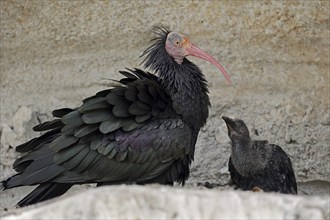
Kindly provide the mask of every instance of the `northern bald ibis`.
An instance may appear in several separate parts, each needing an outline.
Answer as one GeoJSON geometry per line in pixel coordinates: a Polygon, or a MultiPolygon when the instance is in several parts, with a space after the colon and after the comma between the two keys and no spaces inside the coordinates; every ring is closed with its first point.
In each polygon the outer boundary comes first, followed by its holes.
{"type": "Polygon", "coordinates": [[[16,151],[26,154],[14,162],[13,167],[18,173],[2,182],[4,189],[28,185],[40,185],[17,204],[21,207],[62,195],[75,184],[96,183],[100,185],[106,185],[126,183],[146,184],[147,183],[172,184],[176,182],[184,184],[189,175],[189,166],[194,158],[195,144],[200,128],[207,122],[209,102],[207,83],[200,69],[185,57],[194,56],[208,61],[216,66],[224,75],[230,84],[230,78],[224,69],[216,60],[193,44],[187,37],[163,27],[158,27],[155,32],[156,36],[151,46],[144,51],[144,67],[152,70],[157,76],[140,69],[128,70],[119,72],[124,76],[120,81],[120,85],[99,92],[95,95],[85,99],[77,109],[66,108],[55,110],[51,113],[55,119],[35,126],[33,130],[46,132],[40,136],[16,147],[16,151]]]}

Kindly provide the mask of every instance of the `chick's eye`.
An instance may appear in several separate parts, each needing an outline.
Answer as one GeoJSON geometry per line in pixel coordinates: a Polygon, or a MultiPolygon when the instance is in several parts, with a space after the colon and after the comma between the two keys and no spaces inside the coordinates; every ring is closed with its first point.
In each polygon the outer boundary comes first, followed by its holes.
{"type": "Polygon", "coordinates": [[[176,41],[175,44],[178,45],[179,45],[179,41],[176,41]]]}

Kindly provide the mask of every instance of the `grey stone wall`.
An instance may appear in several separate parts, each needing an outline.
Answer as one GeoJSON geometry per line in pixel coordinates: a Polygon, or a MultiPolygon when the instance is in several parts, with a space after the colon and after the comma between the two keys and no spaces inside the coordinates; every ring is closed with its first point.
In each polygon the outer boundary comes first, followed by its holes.
{"type": "MultiPolygon", "coordinates": [[[[330,54],[329,1],[101,1],[5,1],[0,1],[1,9],[1,73],[1,141],[0,152],[1,180],[13,173],[10,166],[17,155],[14,151],[14,146],[37,135],[31,131],[31,127],[41,121],[49,120],[51,109],[78,106],[83,98],[91,95],[107,86],[108,81],[103,78],[119,78],[118,71],[128,67],[140,67],[140,56],[153,36],[151,32],[152,25],[163,24],[169,26],[174,30],[188,35],[194,43],[212,55],[224,65],[232,79],[234,86],[228,86],[223,77],[216,68],[205,62],[192,58],[190,59],[200,66],[208,81],[212,106],[208,122],[200,134],[196,148],[196,154],[188,187],[194,187],[199,181],[223,184],[228,181],[227,163],[230,152],[229,141],[224,123],[221,119],[222,115],[232,116],[244,119],[256,139],[266,139],[281,146],[291,157],[299,184],[299,194],[330,196],[330,118],[329,114],[330,98],[329,58],[330,54]]],[[[1,207],[11,207],[27,190],[12,190],[0,193],[1,207]]]]}

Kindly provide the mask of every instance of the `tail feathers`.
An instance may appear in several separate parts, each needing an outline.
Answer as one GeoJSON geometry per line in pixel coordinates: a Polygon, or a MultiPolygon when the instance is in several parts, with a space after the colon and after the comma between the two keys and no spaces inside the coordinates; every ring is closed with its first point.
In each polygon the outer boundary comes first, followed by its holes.
{"type": "MultiPolygon", "coordinates": [[[[17,159],[16,160],[13,164],[13,168],[18,172],[22,172],[28,168],[32,163],[40,163],[40,161],[44,161],[43,163],[46,161],[51,162],[52,160],[52,156],[55,154],[46,146],[31,152],[17,159]]],[[[39,166],[39,168],[43,168],[45,166],[39,166]]]]}
{"type": "Polygon", "coordinates": [[[48,181],[50,181],[59,175],[63,172],[64,172],[64,168],[61,167],[56,164],[52,164],[50,165],[45,167],[37,170],[37,171],[30,170],[26,170],[13,176],[2,182],[3,188],[6,189],[26,185],[35,185],[40,183],[44,183],[48,181]]]}
{"type": "MultiPolygon", "coordinates": [[[[52,141],[61,134],[61,129],[63,128],[64,124],[63,124],[61,119],[53,119],[55,120],[47,121],[38,125],[33,128],[34,131],[47,131],[47,132],[40,136],[36,138],[31,139],[31,140],[16,147],[16,151],[19,152],[28,152],[36,149],[47,143],[51,142],[52,141]]],[[[73,109],[60,109],[53,111],[53,115],[56,116],[60,117],[64,115],[73,111],[73,109]]]]}
{"type": "Polygon", "coordinates": [[[30,205],[47,200],[56,197],[60,196],[63,194],[73,186],[73,184],[59,183],[44,183],[42,184],[41,184],[29,194],[20,201],[17,203],[17,207],[22,207],[30,205]]]}
{"type": "Polygon", "coordinates": [[[74,111],[74,109],[68,108],[63,108],[61,109],[57,109],[52,112],[52,115],[55,117],[60,118],[69,113],[73,111],[74,111]]]}
{"type": "Polygon", "coordinates": [[[52,129],[61,128],[65,125],[61,122],[61,119],[54,119],[56,120],[48,121],[47,121],[38,125],[34,126],[33,129],[35,131],[46,131],[52,129]]]}
{"type": "Polygon", "coordinates": [[[60,127],[49,131],[37,138],[34,138],[27,142],[16,147],[16,151],[19,152],[28,152],[36,149],[52,141],[57,137],[60,135],[61,128],[60,127]]]}

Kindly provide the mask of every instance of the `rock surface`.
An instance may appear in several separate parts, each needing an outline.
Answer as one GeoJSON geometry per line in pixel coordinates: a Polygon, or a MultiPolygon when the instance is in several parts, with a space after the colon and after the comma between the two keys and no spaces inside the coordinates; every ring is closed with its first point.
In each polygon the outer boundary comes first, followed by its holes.
{"type": "Polygon", "coordinates": [[[286,196],[277,194],[230,191],[208,190],[196,190],[154,186],[145,187],[137,186],[111,186],[91,190],[77,195],[47,204],[40,204],[30,210],[18,210],[10,215],[3,218],[3,220],[46,219],[279,219],[329,219],[330,217],[328,208],[330,204],[328,199],[324,197],[286,196]]]}
{"type": "MultiPolygon", "coordinates": [[[[221,115],[242,118],[247,124],[255,138],[268,140],[281,146],[291,157],[298,181],[299,194],[330,196],[330,111],[330,76],[329,72],[330,48],[330,1],[151,1],[104,1],[100,2],[72,1],[35,1],[0,1],[1,39],[0,85],[1,83],[0,140],[0,180],[12,174],[11,164],[18,155],[14,151],[15,146],[36,136],[31,127],[39,122],[49,119],[51,110],[58,108],[78,106],[83,98],[91,95],[107,86],[108,81],[103,78],[119,78],[118,71],[128,67],[139,67],[141,60],[140,56],[152,37],[151,26],[162,23],[179,32],[187,33],[193,42],[212,55],[224,65],[232,79],[234,86],[228,86],[223,78],[214,67],[207,63],[191,58],[202,69],[209,83],[212,106],[208,122],[201,132],[197,143],[195,157],[188,186],[193,187],[199,182],[225,184],[229,179],[227,164],[230,153],[229,139],[221,115]]],[[[30,187],[0,192],[1,206],[2,210],[12,206],[30,190],[30,187]]]]}

